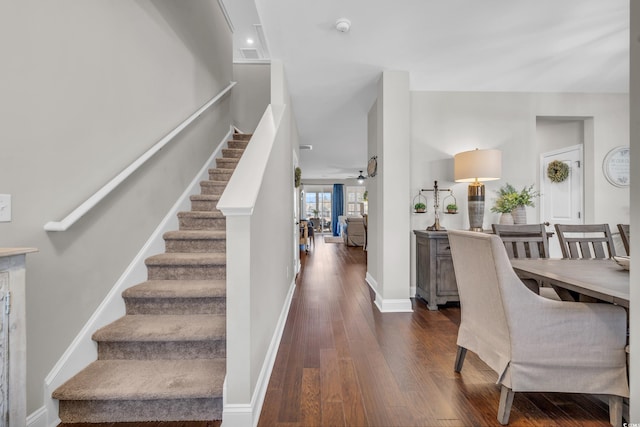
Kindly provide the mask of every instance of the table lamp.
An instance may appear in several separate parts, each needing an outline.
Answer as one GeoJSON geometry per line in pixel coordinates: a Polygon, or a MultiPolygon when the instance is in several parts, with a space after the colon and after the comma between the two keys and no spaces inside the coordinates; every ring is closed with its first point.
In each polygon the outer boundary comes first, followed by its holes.
{"type": "Polygon", "coordinates": [[[468,189],[468,208],[470,228],[471,231],[482,231],[485,200],[485,188],[481,181],[488,181],[500,179],[501,175],[501,151],[493,149],[485,150],[479,150],[478,149],[459,153],[454,156],[454,178],[455,182],[470,182],[468,189]]]}

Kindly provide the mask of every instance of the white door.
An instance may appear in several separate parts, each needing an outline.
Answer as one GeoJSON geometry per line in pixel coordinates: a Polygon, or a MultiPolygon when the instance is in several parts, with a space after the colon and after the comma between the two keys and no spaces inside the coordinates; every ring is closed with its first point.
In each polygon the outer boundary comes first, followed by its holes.
{"type": "MultiPolygon", "coordinates": [[[[542,222],[547,222],[551,225],[550,229],[553,230],[553,225],[557,223],[564,224],[583,224],[583,145],[573,146],[541,154],[540,188],[541,194],[541,208],[542,222]],[[547,171],[549,163],[557,159],[569,166],[569,175],[563,182],[554,182],[548,176],[547,171]]],[[[550,239],[550,257],[558,257],[562,256],[556,237],[550,239]]]]}

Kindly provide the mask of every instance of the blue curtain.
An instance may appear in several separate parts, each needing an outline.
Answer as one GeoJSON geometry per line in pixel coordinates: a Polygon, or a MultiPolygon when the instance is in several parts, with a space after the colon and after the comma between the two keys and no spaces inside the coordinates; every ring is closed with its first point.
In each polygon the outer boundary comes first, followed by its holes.
{"type": "Polygon", "coordinates": [[[332,230],[333,236],[338,236],[338,216],[343,215],[344,209],[344,184],[333,184],[332,205],[332,230]]]}

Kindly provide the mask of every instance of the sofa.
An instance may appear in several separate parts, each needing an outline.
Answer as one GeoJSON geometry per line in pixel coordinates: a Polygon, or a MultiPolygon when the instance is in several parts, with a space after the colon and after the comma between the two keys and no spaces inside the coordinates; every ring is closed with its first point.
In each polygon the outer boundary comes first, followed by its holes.
{"type": "Polygon", "coordinates": [[[364,247],[366,244],[366,227],[365,218],[361,217],[346,217],[346,230],[344,234],[344,239],[345,243],[349,246],[357,246],[364,247]]]}

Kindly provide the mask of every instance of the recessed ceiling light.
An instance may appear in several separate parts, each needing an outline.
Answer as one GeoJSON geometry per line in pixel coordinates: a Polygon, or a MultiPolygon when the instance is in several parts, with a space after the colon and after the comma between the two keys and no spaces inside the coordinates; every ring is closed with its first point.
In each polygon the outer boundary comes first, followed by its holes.
{"type": "Polygon", "coordinates": [[[345,33],[349,31],[350,29],[351,23],[349,19],[345,18],[340,18],[336,21],[335,26],[336,30],[340,32],[345,33]]]}
{"type": "Polygon", "coordinates": [[[251,38],[247,38],[246,42],[248,43],[246,44],[250,44],[250,45],[254,43],[254,40],[251,38]]]}

